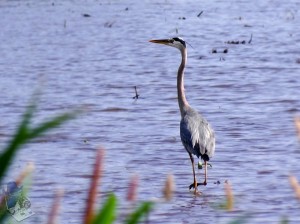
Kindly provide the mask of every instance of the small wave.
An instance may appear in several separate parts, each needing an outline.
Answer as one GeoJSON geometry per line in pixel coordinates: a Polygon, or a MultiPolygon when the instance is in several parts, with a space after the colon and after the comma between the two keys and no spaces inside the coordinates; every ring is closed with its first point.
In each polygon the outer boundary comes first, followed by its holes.
{"type": "Polygon", "coordinates": [[[125,108],[113,107],[109,107],[101,110],[103,112],[114,112],[127,111],[127,109],[125,108]]]}

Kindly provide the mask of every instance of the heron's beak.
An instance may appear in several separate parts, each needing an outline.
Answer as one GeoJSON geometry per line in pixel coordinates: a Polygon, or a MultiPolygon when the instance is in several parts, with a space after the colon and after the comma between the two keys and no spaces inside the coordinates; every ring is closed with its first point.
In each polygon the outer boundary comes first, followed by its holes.
{"type": "Polygon", "coordinates": [[[158,40],[150,40],[149,42],[160,44],[169,45],[167,44],[171,43],[169,39],[162,39],[158,40]]]}

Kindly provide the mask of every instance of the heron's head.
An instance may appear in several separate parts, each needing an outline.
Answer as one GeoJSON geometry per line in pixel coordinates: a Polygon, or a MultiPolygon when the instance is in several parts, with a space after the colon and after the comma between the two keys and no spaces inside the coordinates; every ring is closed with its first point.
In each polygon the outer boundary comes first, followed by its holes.
{"type": "Polygon", "coordinates": [[[177,48],[177,49],[181,50],[186,48],[186,43],[183,39],[178,37],[174,37],[174,38],[167,39],[151,40],[149,41],[153,43],[161,44],[177,48]]]}

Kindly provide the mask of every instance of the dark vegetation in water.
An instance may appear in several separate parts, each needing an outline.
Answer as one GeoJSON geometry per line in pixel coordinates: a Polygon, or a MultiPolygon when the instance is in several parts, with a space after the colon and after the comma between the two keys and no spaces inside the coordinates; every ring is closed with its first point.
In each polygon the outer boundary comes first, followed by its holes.
{"type": "MultiPolygon", "coordinates": [[[[253,36],[251,33],[249,40],[230,40],[225,42],[225,44],[236,45],[240,45],[251,44],[253,36]]],[[[215,48],[212,48],[211,53],[214,54],[227,54],[229,52],[228,48],[219,49],[215,48]]],[[[204,11],[200,11],[197,16],[198,18],[202,16],[204,11]]],[[[179,20],[186,20],[186,17],[182,16],[184,17],[178,17],[179,20]]],[[[175,33],[177,34],[179,33],[179,29],[177,28],[175,28],[175,33]]],[[[225,59],[224,57],[220,57],[219,60],[221,61],[225,61],[225,59]]],[[[205,57],[203,56],[199,56],[199,59],[203,59],[205,57]]],[[[240,18],[239,16],[239,20],[242,20],[241,16],[240,18]]]]}
{"type": "Polygon", "coordinates": [[[213,48],[211,52],[211,53],[215,54],[218,53],[222,53],[227,54],[228,52],[228,48],[222,49],[223,50],[218,50],[214,48],[213,48]]]}
{"type": "Polygon", "coordinates": [[[112,28],[112,27],[115,22],[116,21],[111,21],[113,22],[106,22],[104,23],[104,27],[108,28],[112,28]]]}
{"type": "Polygon", "coordinates": [[[92,17],[90,16],[92,15],[85,13],[81,15],[84,17],[92,17]]]}
{"type": "Polygon", "coordinates": [[[250,39],[248,41],[244,40],[235,40],[227,41],[224,43],[229,44],[237,44],[235,45],[240,44],[247,44],[245,43],[251,44],[252,40],[252,36],[253,36],[251,33],[250,39]]]}

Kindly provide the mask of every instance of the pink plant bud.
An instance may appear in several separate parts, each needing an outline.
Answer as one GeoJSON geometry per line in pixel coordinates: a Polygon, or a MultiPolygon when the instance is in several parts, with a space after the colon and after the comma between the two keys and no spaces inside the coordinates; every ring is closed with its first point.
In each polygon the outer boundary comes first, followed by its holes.
{"type": "Polygon", "coordinates": [[[94,210],[95,202],[97,194],[97,190],[98,182],[100,181],[101,173],[102,175],[103,165],[104,149],[101,149],[101,148],[97,151],[96,160],[94,166],[94,168],[92,178],[90,185],[88,197],[86,204],[86,208],[84,216],[84,224],[91,224],[94,217],[94,210]]]}
{"type": "Polygon", "coordinates": [[[168,201],[172,199],[175,187],[173,175],[169,174],[167,177],[163,191],[164,198],[168,201]]]}
{"type": "Polygon", "coordinates": [[[137,193],[138,183],[138,175],[137,177],[136,175],[132,177],[129,184],[127,195],[127,200],[133,202],[136,200],[137,193]]]}
{"type": "Polygon", "coordinates": [[[49,215],[47,224],[53,224],[58,223],[58,220],[57,219],[60,207],[60,203],[62,196],[63,198],[64,192],[61,188],[61,190],[57,190],[56,194],[55,195],[54,201],[50,212],[49,215]]]}
{"type": "Polygon", "coordinates": [[[295,125],[298,138],[300,139],[300,117],[298,116],[297,115],[294,119],[294,121],[295,125]]]}
{"type": "Polygon", "coordinates": [[[295,193],[295,195],[298,200],[300,200],[300,186],[298,182],[296,177],[292,175],[289,176],[289,181],[295,193]]]}
{"type": "Polygon", "coordinates": [[[18,186],[21,185],[21,184],[25,178],[33,172],[34,168],[34,164],[35,163],[31,162],[29,163],[28,163],[24,170],[23,170],[19,176],[16,180],[16,183],[18,186]]]}
{"type": "Polygon", "coordinates": [[[234,202],[234,198],[231,185],[229,181],[226,181],[224,186],[225,190],[226,198],[226,208],[228,211],[232,211],[233,210],[234,202]]]}

